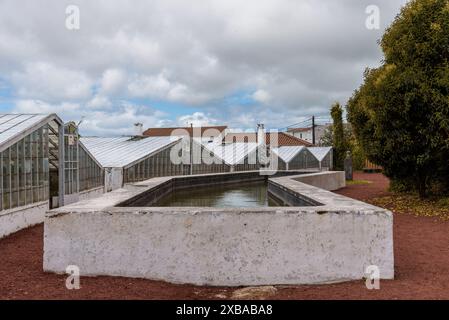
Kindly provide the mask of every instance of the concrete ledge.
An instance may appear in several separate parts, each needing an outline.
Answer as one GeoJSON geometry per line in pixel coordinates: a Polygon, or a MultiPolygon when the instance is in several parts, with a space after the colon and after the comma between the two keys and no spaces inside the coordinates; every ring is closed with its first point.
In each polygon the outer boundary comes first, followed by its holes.
{"type": "Polygon", "coordinates": [[[81,191],[79,194],[79,201],[82,201],[87,200],[101,196],[103,193],[104,195],[104,186],[100,186],[100,187],[93,188],[88,190],[81,191]]]}
{"type": "Polygon", "coordinates": [[[45,214],[49,207],[49,201],[44,201],[20,207],[3,211],[0,212],[0,238],[2,238],[20,230],[43,222],[44,220],[45,214]]]}
{"type": "Polygon", "coordinates": [[[326,190],[330,191],[334,191],[346,187],[345,173],[341,171],[330,171],[328,172],[322,172],[318,173],[302,175],[294,179],[297,181],[310,185],[326,190]]]}
{"type": "Polygon", "coordinates": [[[298,181],[298,176],[269,179],[271,183],[309,198],[322,205],[312,207],[222,208],[204,208],[115,207],[119,204],[175,178],[156,178],[115,191],[95,199],[50,211],[45,220],[44,253],[44,270],[63,274],[68,264],[79,265],[81,274],[90,276],[105,275],[135,277],[201,285],[231,286],[315,284],[363,279],[366,266],[378,265],[382,279],[393,279],[394,273],[392,215],[389,211],[347,198],[298,181]]]}

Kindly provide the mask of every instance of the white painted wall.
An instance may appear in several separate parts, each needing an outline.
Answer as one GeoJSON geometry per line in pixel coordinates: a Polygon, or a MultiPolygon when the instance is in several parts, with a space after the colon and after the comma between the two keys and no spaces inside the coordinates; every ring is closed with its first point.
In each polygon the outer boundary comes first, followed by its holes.
{"type": "MultiPolygon", "coordinates": [[[[65,195],[64,202],[64,206],[70,205],[79,201],[87,200],[98,197],[104,194],[105,189],[104,185],[100,187],[95,188],[88,190],[87,190],[74,194],[69,195],[65,195]]],[[[58,203],[58,197],[54,195],[53,199],[53,203],[58,203]]]]}
{"type": "MultiPolygon", "coordinates": [[[[309,130],[301,132],[286,132],[296,137],[304,140],[310,143],[314,142],[313,141],[313,133],[311,127],[309,130]]],[[[315,139],[316,145],[320,143],[326,131],[326,130],[330,125],[331,124],[327,124],[323,125],[316,125],[315,128],[315,139]]]]}
{"type": "MultiPolygon", "coordinates": [[[[48,213],[45,222],[44,253],[44,270],[63,274],[67,266],[73,264],[79,266],[81,275],[107,275],[144,278],[200,285],[233,286],[317,284],[363,279],[367,265],[378,265],[382,279],[392,279],[394,275],[393,232],[393,217],[391,212],[302,183],[289,177],[280,177],[272,180],[324,205],[313,207],[252,208],[123,208],[113,207],[118,203],[164,182],[170,178],[150,180],[140,183],[138,188],[130,185],[93,200],[54,210],[48,213]]],[[[335,177],[338,173],[318,173],[318,175],[335,177]]]]}
{"type": "Polygon", "coordinates": [[[323,189],[329,191],[333,191],[338,190],[346,186],[345,173],[344,171],[327,171],[323,172],[310,174],[307,174],[296,177],[294,180],[323,189]]]}
{"type": "Polygon", "coordinates": [[[362,279],[367,265],[378,265],[383,279],[393,279],[393,259],[391,217],[382,213],[367,216],[351,212],[319,214],[298,211],[294,212],[219,212],[206,210],[201,212],[186,214],[182,212],[158,212],[110,214],[105,212],[92,214],[69,214],[47,219],[45,226],[45,242],[44,271],[63,273],[69,263],[80,267],[81,275],[108,275],[145,278],[180,283],[189,283],[199,285],[233,286],[314,284],[362,279]]]}
{"type": "Polygon", "coordinates": [[[26,206],[21,207],[8,210],[0,211],[0,238],[4,237],[20,230],[43,222],[44,221],[45,213],[49,207],[49,201],[44,201],[32,205],[26,206]]]}
{"type": "Polygon", "coordinates": [[[79,193],[73,193],[75,194],[64,195],[64,205],[68,205],[79,201],[79,193]]]}
{"type": "Polygon", "coordinates": [[[104,189],[105,189],[102,185],[101,187],[95,188],[88,190],[83,191],[79,193],[79,200],[77,201],[81,201],[90,199],[98,197],[104,194],[104,189]]]}
{"type": "Polygon", "coordinates": [[[123,169],[121,168],[105,168],[105,188],[106,192],[109,192],[121,188],[123,184],[123,169]]]}

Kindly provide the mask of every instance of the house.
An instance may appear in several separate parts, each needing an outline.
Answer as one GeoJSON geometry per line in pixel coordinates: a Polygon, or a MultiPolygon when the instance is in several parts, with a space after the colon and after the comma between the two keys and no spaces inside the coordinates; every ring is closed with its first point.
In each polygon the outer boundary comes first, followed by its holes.
{"type": "MultiPolygon", "coordinates": [[[[313,143],[313,132],[312,127],[308,127],[304,128],[288,128],[287,131],[288,134],[295,137],[306,141],[311,144],[313,143]]],[[[320,145],[326,131],[331,125],[332,124],[325,124],[323,125],[315,125],[315,145],[320,145]]]]}
{"type": "MultiPolygon", "coordinates": [[[[313,145],[307,141],[285,133],[283,132],[270,132],[265,134],[265,142],[267,146],[279,147],[282,146],[303,146],[308,147],[313,145]]],[[[258,142],[258,134],[254,132],[229,132],[223,139],[223,143],[227,144],[235,142],[243,142],[254,143],[258,142]]]]}
{"type": "Polygon", "coordinates": [[[205,126],[203,127],[182,127],[160,128],[150,128],[144,131],[143,134],[145,136],[155,137],[170,136],[174,135],[179,136],[188,136],[197,138],[212,139],[224,134],[228,128],[227,126],[205,126]]]}

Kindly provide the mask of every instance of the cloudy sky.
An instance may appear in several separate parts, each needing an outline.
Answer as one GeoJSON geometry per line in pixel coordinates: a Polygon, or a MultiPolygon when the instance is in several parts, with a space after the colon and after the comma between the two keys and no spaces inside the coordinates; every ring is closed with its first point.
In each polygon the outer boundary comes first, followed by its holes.
{"type": "Polygon", "coordinates": [[[326,117],[331,103],[337,100],[344,103],[361,82],[364,68],[378,66],[382,57],[377,41],[406,0],[219,0],[190,1],[154,0],[141,1],[99,0],[94,1],[30,0],[0,0],[0,112],[57,113],[66,121],[84,119],[80,128],[83,134],[118,135],[130,133],[134,122],[142,122],[144,127],[185,125],[191,122],[198,124],[227,124],[235,128],[254,128],[256,123],[263,122],[269,128],[282,128],[313,115],[326,117]],[[376,5],[380,10],[380,29],[371,31],[366,26],[368,5],[376,5]],[[67,5],[77,5],[80,13],[80,29],[67,28],[67,22],[73,27],[72,12],[66,13],[67,5]]]}

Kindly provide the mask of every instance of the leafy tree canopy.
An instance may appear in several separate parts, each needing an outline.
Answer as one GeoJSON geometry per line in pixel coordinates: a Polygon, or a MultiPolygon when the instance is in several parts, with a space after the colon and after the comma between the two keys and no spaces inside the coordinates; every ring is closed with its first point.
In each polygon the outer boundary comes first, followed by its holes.
{"type": "Polygon", "coordinates": [[[368,159],[384,167],[385,174],[391,178],[405,183],[418,191],[424,198],[429,185],[436,182],[444,183],[449,181],[449,14],[449,0],[412,0],[401,11],[384,35],[380,43],[385,57],[383,63],[379,68],[365,70],[364,82],[360,88],[356,90],[347,105],[348,119],[368,159]]]}

